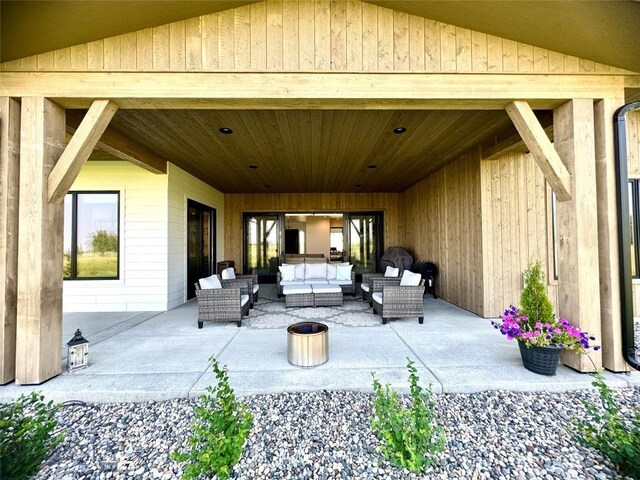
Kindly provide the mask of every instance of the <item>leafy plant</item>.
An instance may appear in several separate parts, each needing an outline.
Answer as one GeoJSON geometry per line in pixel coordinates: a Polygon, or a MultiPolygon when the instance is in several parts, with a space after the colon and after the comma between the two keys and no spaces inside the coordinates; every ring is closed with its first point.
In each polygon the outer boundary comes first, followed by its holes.
{"type": "Polygon", "coordinates": [[[60,443],[64,437],[64,432],[53,433],[57,426],[55,415],[61,407],[58,403],[54,405],[52,401],[44,403],[44,397],[37,392],[33,392],[29,395],[22,395],[13,403],[0,404],[0,478],[18,480],[26,479],[38,472],[40,465],[60,443]]]}
{"type": "Polygon", "coordinates": [[[218,381],[215,387],[206,387],[206,393],[199,396],[200,404],[194,408],[194,418],[191,425],[192,435],[188,441],[190,449],[184,453],[172,452],[171,457],[178,462],[187,462],[183,475],[183,479],[195,479],[201,476],[211,477],[215,475],[222,480],[229,478],[233,467],[238,461],[241,455],[245,440],[251,428],[253,416],[245,404],[237,401],[233,390],[229,385],[227,369],[220,367],[215,357],[211,356],[212,367],[218,381]]]}
{"type": "Polygon", "coordinates": [[[374,394],[374,410],[371,427],[382,443],[382,453],[392,464],[418,472],[423,471],[426,467],[433,464],[436,455],[443,451],[445,442],[444,430],[439,424],[435,404],[430,386],[425,390],[420,386],[414,362],[408,359],[411,404],[410,409],[403,406],[397,392],[390,390],[388,383],[383,388],[372,371],[374,394]]]}
{"type": "Polygon", "coordinates": [[[105,230],[98,230],[92,234],[91,239],[92,251],[102,254],[106,252],[118,252],[118,237],[116,233],[110,233],[105,230]]]}
{"type": "Polygon", "coordinates": [[[624,419],[621,415],[610,388],[605,384],[601,371],[591,374],[594,378],[592,385],[598,388],[601,406],[597,406],[588,400],[583,401],[587,414],[587,420],[581,423],[574,419],[575,438],[586,446],[590,446],[602,452],[618,469],[623,474],[635,478],[640,478],[640,408],[636,408],[633,415],[633,419],[624,419]]]}
{"type": "Polygon", "coordinates": [[[527,317],[528,321],[533,325],[537,323],[543,324],[552,322],[554,317],[553,312],[553,307],[547,293],[541,262],[539,260],[534,262],[530,262],[527,268],[524,272],[525,285],[520,298],[520,311],[521,315],[527,317]]]}

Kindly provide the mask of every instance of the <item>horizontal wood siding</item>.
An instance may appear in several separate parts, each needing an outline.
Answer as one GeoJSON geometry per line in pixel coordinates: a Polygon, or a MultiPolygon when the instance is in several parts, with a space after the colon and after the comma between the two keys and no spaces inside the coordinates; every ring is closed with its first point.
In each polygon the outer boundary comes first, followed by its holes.
{"type": "Polygon", "coordinates": [[[217,234],[216,243],[216,260],[222,260],[224,253],[224,194],[216,190],[173,164],[169,163],[168,168],[168,303],[168,309],[176,307],[186,301],[187,259],[187,240],[186,235],[187,199],[193,200],[216,209],[216,230],[217,234]]]}
{"type": "Polygon", "coordinates": [[[591,62],[528,45],[354,0],[345,1],[313,0],[269,0],[258,3],[58,50],[4,63],[1,68],[11,71],[337,71],[467,72],[490,73],[507,72],[566,73],[619,73],[623,70],[591,62]]]}
{"type": "Polygon", "coordinates": [[[407,190],[400,195],[402,245],[410,249],[416,261],[432,261],[439,267],[439,273],[437,284],[438,296],[448,301],[480,315],[484,315],[483,276],[481,225],[480,159],[478,154],[472,153],[461,157],[407,190]]]}
{"type": "Polygon", "coordinates": [[[86,163],[71,189],[88,191],[111,190],[120,191],[120,280],[83,280],[63,281],[63,308],[65,312],[94,311],[162,311],[167,309],[167,175],[155,175],[127,162],[95,162],[86,163]]]}
{"type": "MultiPolygon", "coordinates": [[[[497,317],[511,304],[518,306],[523,285],[522,274],[529,261],[540,259],[545,269],[546,276],[549,280],[551,266],[550,255],[551,218],[548,211],[546,182],[540,170],[536,165],[531,155],[515,153],[505,155],[496,160],[481,162],[482,208],[482,228],[484,267],[484,317],[497,317]]],[[[548,284],[548,292],[553,304],[557,306],[557,282],[552,279],[548,284]]]]}
{"type": "Polygon", "coordinates": [[[243,212],[331,212],[362,211],[384,211],[384,243],[385,247],[400,245],[398,202],[399,195],[394,193],[350,194],[339,193],[313,194],[225,194],[224,232],[225,260],[232,260],[242,269],[242,248],[243,243],[242,232],[242,220],[243,212]]]}

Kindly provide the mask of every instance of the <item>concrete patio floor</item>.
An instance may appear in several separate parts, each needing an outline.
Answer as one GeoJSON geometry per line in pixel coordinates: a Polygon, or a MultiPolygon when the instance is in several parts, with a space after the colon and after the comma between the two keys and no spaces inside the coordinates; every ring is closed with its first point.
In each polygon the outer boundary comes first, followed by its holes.
{"type": "MultiPolygon", "coordinates": [[[[591,387],[591,378],[560,364],[556,376],[548,377],[532,374],[522,366],[517,344],[506,340],[491,326],[491,322],[443,301],[425,297],[425,320],[422,326],[414,319],[391,320],[388,325],[360,326],[331,325],[329,333],[329,362],[312,370],[293,367],[287,362],[286,343],[286,328],[262,328],[208,323],[199,331],[196,324],[197,305],[194,300],[168,312],[98,313],[73,313],[64,315],[64,342],[68,341],[78,327],[90,341],[90,367],[72,374],[64,370],[61,375],[37,386],[6,385],[0,388],[0,402],[8,401],[33,390],[40,390],[48,398],[56,401],[123,402],[157,400],[197,396],[215,381],[208,358],[213,354],[228,367],[231,384],[238,395],[317,390],[348,390],[371,391],[371,371],[375,372],[379,379],[402,392],[407,392],[407,357],[415,361],[421,381],[432,384],[435,393],[473,392],[489,390],[534,391],[563,391],[591,387]]],[[[640,385],[640,372],[614,374],[606,372],[607,383],[614,387],[640,385]]],[[[265,284],[260,291],[263,296],[274,298],[274,289],[265,284]]]]}

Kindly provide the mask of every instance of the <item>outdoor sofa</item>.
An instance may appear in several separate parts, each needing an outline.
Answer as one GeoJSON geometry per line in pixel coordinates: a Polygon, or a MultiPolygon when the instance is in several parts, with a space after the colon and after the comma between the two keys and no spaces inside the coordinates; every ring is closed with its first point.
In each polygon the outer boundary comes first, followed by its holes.
{"type": "Polygon", "coordinates": [[[337,285],[341,287],[343,294],[351,294],[355,297],[355,275],[353,271],[353,265],[345,263],[340,264],[322,263],[306,263],[284,264],[280,266],[277,275],[277,291],[278,297],[282,296],[284,286],[325,285],[337,285]]]}

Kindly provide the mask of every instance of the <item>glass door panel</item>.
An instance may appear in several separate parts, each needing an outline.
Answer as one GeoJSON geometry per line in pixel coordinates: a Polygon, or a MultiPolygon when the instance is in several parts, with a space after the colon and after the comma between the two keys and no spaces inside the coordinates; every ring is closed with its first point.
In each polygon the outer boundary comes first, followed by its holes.
{"type": "Polygon", "coordinates": [[[275,283],[278,266],[278,262],[280,239],[280,220],[278,214],[254,214],[248,213],[244,215],[245,246],[244,244],[244,273],[251,274],[257,274],[260,283],[275,283]]]}
{"type": "Polygon", "coordinates": [[[364,214],[354,213],[345,214],[346,231],[348,232],[348,250],[350,258],[350,262],[354,265],[354,272],[359,276],[364,273],[374,273],[378,270],[379,260],[382,253],[383,244],[382,233],[382,213],[377,212],[364,214]]]}
{"type": "Polygon", "coordinates": [[[213,272],[213,266],[215,262],[213,245],[215,241],[215,210],[192,200],[188,200],[187,225],[187,255],[188,259],[187,272],[187,298],[193,298],[195,295],[195,282],[202,278],[210,276],[213,272]]]}

